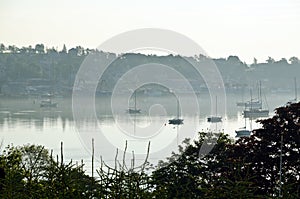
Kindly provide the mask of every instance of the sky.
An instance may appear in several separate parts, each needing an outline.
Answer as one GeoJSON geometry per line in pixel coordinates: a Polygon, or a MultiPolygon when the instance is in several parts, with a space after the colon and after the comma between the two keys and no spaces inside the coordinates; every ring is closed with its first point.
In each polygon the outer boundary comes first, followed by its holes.
{"type": "Polygon", "coordinates": [[[254,56],[260,62],[264,62],[270,56],[277,60],[284,57],[288,59],[293,56],[300,57],[300,1],[296,0],[225,0],[141,0],[81,0],[0,0],[0,42],[6,45],[27,46],[42,43],[49,47],[56,47],[60,50],[65,43],[68,48],[80,45],[86,48],[95,48],[108,39],[123,32],[141,28],[159,28],[173,30],[186,36],[198,43],[211,58],[225,58],[231,55],[238,55],[242,61],[253,63],[254,56]]]}

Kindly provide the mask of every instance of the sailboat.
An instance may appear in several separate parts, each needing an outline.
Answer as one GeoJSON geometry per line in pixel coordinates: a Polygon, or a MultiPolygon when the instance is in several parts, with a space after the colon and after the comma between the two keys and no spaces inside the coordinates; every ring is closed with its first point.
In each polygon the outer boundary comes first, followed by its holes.
{"type": "Polygon", "coordinates": [[[183,124],[183,119],[180,119],[180,112],[179,108],[180,110],[179,101],[177,97],[177,118],[171,119],[169,120],[169,124],[175,125],[179,125],[183,124]]]}
{"type": "Polygon", "coordinates": [[[294,79],[294,84],[295,94],[295,98],[291,100],[286,104],[289,104],[296,103],[297,101],[297,85],[296,76],[294,79]]]}
{"type": "Polygon", "coordinates": [[[237,106],[248,108],[252,108],[250,107],[260,109],[262,108],[262,102],[259,100],[251,100],[253,101],[241,102],[237,102],[237,106]]]}
{"type": "Polygon", "coordinates": [[[245,101],[243,100],[242,102],[238,102],[235,104],[239,107],[250,108],[257,109],[261,109],[262,107],[262,102],[259,98],[260,98],[259,95],[260,95],[258,91],[258,98],[259,99],[253,99],[250,101],[243,102],[245,101]]]}
{"type": "Polygon", "coordinates": [[[207,121],[213,123],[223,122],[222,121],[222,117],[217,115],[217,95],[216,97],[216,115],[215,116],[211,116],[207,118],[207,121]]]}
{"type": "Polygon", "coordinates": [[[141,113],[141,109],[137,109],[136,100],[136,91],[134,91],[134,107],[132,108],[130,108],[126,111],[130,114],[140,114],[141,113]]]}
{"type": "Polygon", "coordinates": [[[240,128],[240,129],[235,131],[236,135],[237,138],[244,137],[249,137],[251,133],[251,131],[246,128],[246,117],[245,120],[245,127],[240,128]]]}
{"type": "Polygon", "coordinates": [[[55,96],[52,94],[48,93],[44,95],[42,95],[42,98],[46,98],[42,100],[41,99],[40,106],[42,108],[56,108],[58,104],[57,102],[53,102],[52,99],[55,96]]]}
{"type": "MultiPolygon", "coordinates": [[[[250,102],[250,107],[245,107],[245,110],[243,112],[244,117],[247,118],[253,118],[268,117],[269,115],[269,110],[267,109],[263,109],[261,105],[261,107],[252,107],[252,100],[253,102],[252,95],[252,90],[250,90],[251,99],[250,102]]],[[[259,82],[259,99],[258,99],[261,104],[262,104],[261,86],[261,82],[259,82]]]]}

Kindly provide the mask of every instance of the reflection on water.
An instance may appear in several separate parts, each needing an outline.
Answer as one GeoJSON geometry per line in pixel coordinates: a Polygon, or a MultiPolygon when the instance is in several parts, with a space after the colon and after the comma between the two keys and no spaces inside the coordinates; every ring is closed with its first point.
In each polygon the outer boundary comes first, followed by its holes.
{"type": "MultiPolygon", "coordinates": [[[[82,126],[88,128],[95,126],[102,131],[106,138],[112,142],[122,141],[121,137],[133,138],[137,138],[148,140],[156,136],[155,134],[161,134],[160,140],[152,145],[152,151],[157,151],[164,146],[171,143],[176,145],[184,139],[187,132],[182,132],[178,136],[178,129],[173,126],[168,125],[168,119],[173,118],[176,114],[176,100],[173,96],[159,97],[138,97],[137,107],[142,110],[141,114],[133,115],[128,114],[122,108],[115,107],[118,112],[113,116],[111,110],[111,104],[110,97],[97,97],[95,104],[97,119],[97,123],[91,122],[88,118],[84,118],[75,124],[72,113],[72,98],[64,98],[56,99],[58,106],[57,108],[40,108],[39,104],[36,100],[29,98],[24,99],[16,98],[0,98],[0,124],[1,138],[4,146],[11,143],[15,145],[22,145],[27,143],[40,144],[59,153],[60,142],[63,141],[65,147],[64,151],[66,158],[77,160],[84,159],[89,162],[90,156],[89,150],[85,150],[91,145],[83,146],[82,135],[78,135],[78,126],[82,126]],[[153,126],[147,129],[151,125],[153,126]]],[[[210,99],[207,94],[198,95],[199,106],[199,110],[194,110],[193,106],[185,108],[181,115],[184,119],[184,126],[194,125],[198,128],[194,131],[207,131],[215,128],[225,132],[234,137],[235,135],[234,130],[244,126],[244,120],[242,116],[242,108],[236,106],[236,101],[241,101],[243,96],[236,94],[227,94],[226,113],[223,117],[223,123],[218,126],[210,125],[205,118],[212,113],[210,99]]],[[[267,95],[269,109],[271,114],[276,107],[283,105],[294,96],[281,96],[267,95]]],[[[99,151],[98,158],[104,153],[113,160],[115,151],[99,151]]],[[[136,151],[136,153],[143,153],[148,149],[141,147],[142,151],[136,151]]],[[[125,143],[117,143],[115,146],[122,148],[125,143]]],[[[259,126],[252,121],[252,128],[256,128],[259,126]]],[[[183,99],[188,101],[190,96],[187,96],[183,99]]],[[[133,150],[129,147],[128,151],[133,150]]],[[[129,99],[129,107],[131,102],[129,99]]]]}

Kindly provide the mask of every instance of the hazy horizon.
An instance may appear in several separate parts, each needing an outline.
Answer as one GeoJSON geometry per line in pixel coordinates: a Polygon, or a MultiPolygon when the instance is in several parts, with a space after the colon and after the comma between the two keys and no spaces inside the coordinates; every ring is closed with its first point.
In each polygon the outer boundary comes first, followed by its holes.
{"type": "Polygon", "coordinates": [[[232,54],[251,65],[254,57],[260,62],[264,62],[269,56],[277,60],[294,56],[300,57],[300,41],[298,37],[300,33],[300,12],[300,2],[293,0],[286,1],[274,0],[254,1],[248,2],[233,0],[224,2],[216,0],[208,2],[204,1],[194,1],[182,2],[177,0],[160,2],[156,1],[149,2],[132,0],[124,2],[110,1],[97,1],[93,0],[85,1],[44,1],[30,0],[26,1],[2,0],[0,6],[1,43],[19,46],[27,46],[42,43],[47,47],[56,47],[61,50],[64,43],[68,48],[80,45],[86,48],[95,48],[103,42],[115,35],[138,28],[159,28],[172,30],[185,35],[199,44],[207,53],[210,57],[219,58],[225,58],[232,54]]]}

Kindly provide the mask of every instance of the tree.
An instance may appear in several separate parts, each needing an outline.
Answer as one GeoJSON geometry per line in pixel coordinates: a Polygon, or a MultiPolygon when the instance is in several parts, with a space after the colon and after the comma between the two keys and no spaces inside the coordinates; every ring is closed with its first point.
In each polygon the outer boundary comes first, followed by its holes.
{"type": "Polygon", "coordinates": [[[67,49],[65,44],[64,43],[62,50],[62,51],[59,52],[65,54],[67,53],[67,49]]]}
{"type": "MultiPolygon", "coordinates": [[[[199,138],[195,142],[190,144],[187,139],[184,143],[186,147],[180,146],[179,149],[179,154],[173,153],[169,159],[168,157],[168,162],[161,162],[159,168],[153,172],[153,183],[155,188],[154,195],[157,195],[163,198],[211,198],[214,194],[209,191],[216,188],[222,180],[219,176],[222,167],[226,158],[218,155],[225,151],[228,146],[230,146],[231,141],[228,136],[223,134],[219,135],[214,135],[210,133],[199,133],[199,138]],[[211,141],[211,140],[215,140],[216,144],[210,153],[202,159],[199,159],[199,152],[202,145],[211,141]]],[[[228,196],[230,191],[228,190],[228,196]]]]}
{"type": "Polygon", "coordinates": [[[44,45],[42,44],[36,44],[35,49],[35,50],[38,54],[42,54],[45,53],[44,45]]]}
{"type": "Polygon", "coordinates": [[[10,45],[9,44],[8,49],[11,53],[17,53],[18,52],[18,48],[14,45],[10,45]]]}
{"type": "Polygon", "coordinates": [[[238,56],[229,56],[227,59],[228,62],[235,65],[239,65],[242,64],[242,63],[238,56]]]}
{"type": "Polygon", "coordinates": [[[39,145],[26,145],[21,147],[8,146],[2,153],[0,157],[0,168],[4,168],[5,174],[5,179],[0,181],[0,187],[4,187],[0,192],[0,197],[3,198],[94,198],[92,197],[103,198],[103,196],[96,186],[96,181],[84,173],[83,164],[76,166],[71,161],[66,164],[63,162],[63,158],[61,158],[61,162],[55,161],[45,148],[39,145]]]}
{"type": "Polygon", "coordinates": [[[279,195],[280,183],[280,167],[281,145],[281,135],[283,139],[282,146],[282,189],[283,197],[294,196],[290,198],[299,198],[300,194],[300,181],[299,183],[300,174],[300,103],[290,104],[284,107],[277,108],[275,116],[271,118],[258,121],[262,124],[262,128],[255,130],[250,138],[245,138],[238,140],[236,144],[225,154],[226,158],[235,160],[243,165],[243,169],[239,173],[245,176],[250,174],[252,178],[251,181],[258,189],[256,193],[270,197],[279,195]]]}
{"type": "Polygon", "coordinates": [[[296,57],[294,56],[289,59],[289,60],[291,63],[292,64],[299,64],[300,62],[300,60],[296,57]]]}
{"type": "Polygon", "coordinates": [[[198,158],[198,152],[204,140],[203,134],[200,134],[200,139],[193,144],[188,146],[178,154],[172,154],[178,159],[174,159],[165,166],[153,172],[153,178],[157,193],[166,198],[181,198],[185,196],[193,198],[268,198],[278,196],[280,187],[284,198],[299,198],[300,194],[300,110],[300,103],[295,104],[290,104],[284,107],[277,108],[275,116],[271,118],[259,121],[263,127],[254,131],[251,137],[240,138],[236,143],[232,143],[225,135],[221,135],[218,140],[212,151],[200,161],[198,158]],[[281,136],[283,137],[282,148],[282,186],[280,186],[280,168],[281,136]]]}
{"type": "Polygon", "coordinates": [[[0,53],[3,53],[6,49],[5,45],[2,43],[0,45],[0,53]]]}
{"type": "Polygon", "coordinates": [[[57,50],[53,47],[51,48],[47,48],[46,50],[47,54],[57,54],[57,50]]]}
{"type": "Polygon", "coordinates": [[[265,61],[269,64],[271,64],[275,63],[275,60],[271,57],[267,57],[269,58],[265,61]]]}
{"type": "Polygon", "coordinates": [[[285,65],[288,65],[288,62],[286,58],[280,58],[282,59],[274,63],[285,65]]]}

